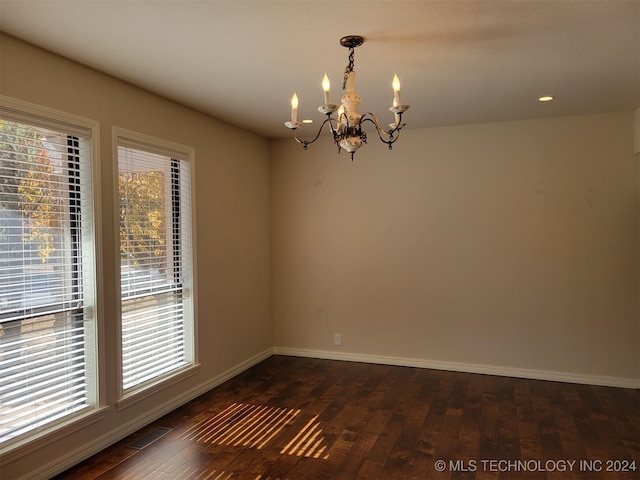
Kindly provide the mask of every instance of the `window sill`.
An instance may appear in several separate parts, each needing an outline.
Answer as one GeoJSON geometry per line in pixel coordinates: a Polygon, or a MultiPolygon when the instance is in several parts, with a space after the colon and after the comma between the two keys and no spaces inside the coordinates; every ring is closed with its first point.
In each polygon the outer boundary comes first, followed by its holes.
{"type": "Polygon", "coordinates": [[[137,389],[123,396],[120,400],[116,402],[116,407],[117,411],[121,411],[157,393],[198,373],[201,364],[196,364],[187,367],[168,377],[165,377],[161,380],[155,383],[137,389]]]}
{"type": "Polygon", "coordinates": [[[107,411],[109,407],[101,407],[60,423],[54,424],[39,432],[24,438],[13,441],[9,440],[6,446],[0,448],[0,466],[8,464],[19,458],[34,452],[41,450],[48,445],[104,419],[107,411]]]}

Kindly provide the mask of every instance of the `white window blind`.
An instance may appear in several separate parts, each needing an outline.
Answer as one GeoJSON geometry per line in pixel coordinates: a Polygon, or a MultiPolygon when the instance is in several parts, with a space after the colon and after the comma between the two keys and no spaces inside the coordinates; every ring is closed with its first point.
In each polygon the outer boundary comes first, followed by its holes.
{"type": "Polygon", "coordinates": [[[0,443],[35,431],[96,406],[95,373],[92,367],[95,348],[94,321],[85,314],[93,301],[92,231],[90,161],[90,139],[86,136],[0,118],[0,443]]]}
{"type": "Polygon", "coordinates": [[[121,281],[122,389],[124,394],[155,383],[193,364],[192,343],[193,317],[188,297],[191,278],[191,223],[189,162],[149,150],[120,145],[118,151],[121,281]]]}

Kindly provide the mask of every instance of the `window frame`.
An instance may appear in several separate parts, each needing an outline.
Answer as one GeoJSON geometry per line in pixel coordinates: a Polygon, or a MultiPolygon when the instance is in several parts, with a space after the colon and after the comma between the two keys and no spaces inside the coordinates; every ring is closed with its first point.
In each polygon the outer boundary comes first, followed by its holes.
{"type": "MultiPolygon", "coordinates": [[[[117,400],[116,409],[120,411],[196,374],[200,370],[199,355],[197,301],[197,292],[196,283],[197,273],[195,191],[195,149],[189,146],[112,125],[113,183],[114,187],[114,212],[120,209],[118,190],[119,180],[118,147],[127,147],[165,156],[176,160],[189,162],[189,172],[188,187],[191,216],[189,228],[191,243],[190,247],[191,277],[186,279],[182,287],[186,293],[184,301],[189,302],[188,310],[191,314],[190,351],[191,363],[180,369],[161,376],[157,379],[146,382],[139,386],[125,391],[123,387],[122,319],[121,259],[119,254],[120,236],[120,221],[118,215],[114,215],[114,232],[116,249],[115,254],[115,292],[119,303],[116,309],[116,353],[117,400]]],[[[170,216],[176,215],[170,211],[170,216]]]]}
{"type": "Polygon", "coordinates": [[[82,275],[91,280],[86,292],[84,311],[88,328],[86,334],[92,336],[88,341],[94,346],[86,356],[88,377],[87,386],[90,404],[85,408],[10,439],[0,444],[0,467],[14,461],[18,458],[41,449],[63,437],[97,422],[104,418],[108,409],[106,404],[104,340],[101,225],[100,152],[100,123],[94,120],[3,95],[0,95],[0,115],[6,120],[66,133],[67,138],[77,136],[87,140],[89,157],[87,165],[82,167],[90,169],[88,187],[88,192],[79,192],[83,200],[75,209],[89,212],[91,225],[86,231],[79,231],[85,238],[75,240],[84,244],[88,251],[83,250],[83,266],[88,269],[82,275]]]}

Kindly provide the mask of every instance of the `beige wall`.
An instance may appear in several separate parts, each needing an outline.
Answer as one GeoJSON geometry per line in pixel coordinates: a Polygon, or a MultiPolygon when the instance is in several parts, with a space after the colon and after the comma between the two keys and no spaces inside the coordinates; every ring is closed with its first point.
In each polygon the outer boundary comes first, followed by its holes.
{"type": "Polygon", "coordinates": [[[353,164],[346,153],[338,155],[329,139],[313,144],[306,153],[290,139],[271,143],[273,314],[276,352],[423,366],[629,386],[640,386],[639,237],[639,157],[633,154],[633,112],[406,131],[391,152],[371,135],[370,143],[357,152],[353,164]],[[343,346],[334,346],[333,333],[342,333],[343,346]]]}
{"type": "Polygon", "coordinates": [[[102,208],[105,352],[107,413],[104,420],[0,468],[2,478],[13,479],[54,462],[61,462],[76,450],[128,427],[134,422],[170,406],[181,396],[211,382],[218,376],[256,356],[269,354],[272,347],[272,328],[270,316],[269,185],[268,142],[142,90],[3,35],[0,39],[0,94],[100,121],[102,208]],[[114,227],[113,167],[111,145],[111,129],[113,125],[195,147],[196,205],[199,312],[199,347],[201,368],[198,374],[150,398],[120,412],[116,412],[115,355],[115,309],[118,303],[114,289],[114,266],[119,259],[116,254],[114,227]]]}

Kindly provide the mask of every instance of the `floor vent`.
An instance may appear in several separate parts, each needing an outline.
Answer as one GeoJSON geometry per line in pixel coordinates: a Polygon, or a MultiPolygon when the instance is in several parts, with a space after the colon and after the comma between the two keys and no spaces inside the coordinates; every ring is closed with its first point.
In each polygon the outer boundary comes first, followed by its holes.
{"type": "Polygon", "coordinates": [[[141,438],[128,446],[134,449],[141,450],[148,446],[168,433],[173,429],[165,427],[160,427],[155,430],[141,438]]]}

